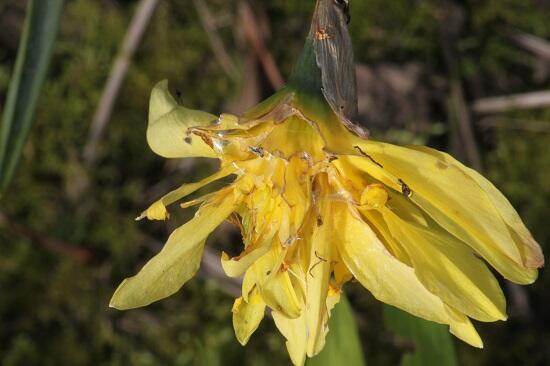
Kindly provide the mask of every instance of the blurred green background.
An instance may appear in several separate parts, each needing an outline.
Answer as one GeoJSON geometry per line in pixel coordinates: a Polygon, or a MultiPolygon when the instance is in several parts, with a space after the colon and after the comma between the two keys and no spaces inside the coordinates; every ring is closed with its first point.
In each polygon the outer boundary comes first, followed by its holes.
{"type": "MultiPolygon", "coordinates": [[[[183,182],[194,181],[214,170],[214,164],[205,160],[165,161],[148,150],[145,135],[149,92],[157,81],[168,79],[183,105],[216,113],[240,112],[273,92],[279,76],[288,77],[308,29],[314,1],[266,0],[160,0],[133,58],[92,160],[84,159],[84,148],[90,144],[90,127],[105,85],[139,1],[121,0],[66,0],[54,54],[39,101],[35,122],[12,184],[0,204],[0,365],[288,365],[289,361],[282,338],[267,318],[245,349],[240,346],[233,335],[231,315],[234,287],[205,270],[174,297],[142,309],[122,313],[108,308],[108,299],[122,278],[132,274],[157,251],[174,226],[190,217],[193,212],[182,212],[167,223],[137,222],[133,219],[157,197],[183,182]]],[[[528,100],[530,92],[550,90],[550,36],[550,0],[471,0],[465,1],[351,0],[351,31],[357,59],[361,118],[376,138],[401,143],[424,143],[450,152],[483,172],[507,195],[545,250],[550,240],[550,103],[533,107],[511,106],[484,110],[484,98],[520,94],[528,100]]],[[[476,323],[486,347],[481,351],[455,341],[460,365],[550,365],[550,283],[550,275],[543,269],[535,285],[521,288],[501,282],[508,298],[509,321],[491,324],[476,323]]],[[[356,317],[368,365],[398,365],[402,355],[412,350],[410,342],[385,329],[381,305],[356,283],[346,287],[356,317]]],[[[26,11],[24,0],[0,0],[0,111],[12,74],[26,11]]],[[[212,240],[211,248],[237,251],[239,235],[225,225],[212,240]]]]}

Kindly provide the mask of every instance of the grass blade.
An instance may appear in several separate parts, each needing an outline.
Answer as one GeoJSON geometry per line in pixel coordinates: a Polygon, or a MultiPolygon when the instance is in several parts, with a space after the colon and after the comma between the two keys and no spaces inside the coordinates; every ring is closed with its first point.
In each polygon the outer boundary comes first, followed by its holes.
{"type": "Polygon", "coordinates": [[[396,308],[389,306],[384,306],[384,319],[388,328],[400,336],[409,340],[414,344],[414,353],[405,353],[401,361],[401,366],[423,366],[428,365],[451,366],[457,366],[457,360],[453,342],[447,326],[435,323],[418,318],[396,308]]]}
{"type": "Polygon", "coordinates": [[[24,31],[19,48],[14,72],[10,83],[0,128],[0,196],[4,193],[14,174],[24,144],[30,130],[41,87],[44,81],[51,56],[57,32],[59,20],[64,0],[28,0],[27,12],[24,31]]]}
{"type": "Polygon", "coordinates": [[[306,366],[331,366],[335,365],[358,366],[366,366],[365,362],[355,318],[350,305],[346,297],[342,293],[342,298],[332,311],[332,316],[329,324],[330,328],[324,349],[320,354],[313,358],[308,360],[306,366]]]}

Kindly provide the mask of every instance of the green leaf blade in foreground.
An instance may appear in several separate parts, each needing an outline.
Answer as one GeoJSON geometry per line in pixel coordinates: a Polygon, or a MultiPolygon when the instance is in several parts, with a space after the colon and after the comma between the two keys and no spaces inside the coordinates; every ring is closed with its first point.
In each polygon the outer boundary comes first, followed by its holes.
{"type": "Polygon", "coordinates": [[[308,360],[306,366],[331,366],[335,365],[358,366],[366,366],[365,362],[355,318],[351,307],[346,297],[343,294],[340,301],[333,310],[329,325],[330,330],[327,336],[327,341],[323,350],[320,354],[313,358],[308,360]]]}
{"type": "Polygon", "coordinates": [[[414,353],[405,353],[401,361],[401,366],[423,366],[427,365],[450,366],[457,366],[458,364],[455,350],[453,342],[447,326],[435,323],[418,318],[396,308],[389,306],[384,306],[384,319],[387,327],[398,335],[411,341],[414,346],[414,353]]]}
{"type": "Polygon", "coordinates": [[[27,7],[27,13],[24,31],[19,48],[14,72],[10,82],[7,97],[2,115],[2,123],[0,127],[0,196],[4,193],[14,174],[23,147],[33,122],[33,118],[41,87],[45,78],[58,28],[59,20],[64,0],[29,0],[27,7]]]}

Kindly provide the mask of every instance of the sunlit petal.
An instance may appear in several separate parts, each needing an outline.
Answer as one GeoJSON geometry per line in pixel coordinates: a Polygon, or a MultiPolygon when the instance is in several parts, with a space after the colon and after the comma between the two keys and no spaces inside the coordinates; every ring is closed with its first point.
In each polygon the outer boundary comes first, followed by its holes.
{"type": "Polygon", "coordinates": [[[165,220],[169,218],[169,215],[166,207],[171,204],[189,195],[208,184],[234,173],[235,169],[233,166],[226,166],[214,174],[198,182],[185,184],[163,196],[163,197],[154,203],[137,218],[140,219],[146,217],[151,220],[165,220]]]}
{"type": "Polygon", "coordinates": [[[147,140],[152,150],[156,153],[167,158],[196,157],[216,157],[216,155],[211,147],[202,140],[199,136],[189,133],[188,128],[202,126],[206,126],[216,121],[217,117],[208,113],[196,110],[188,109],[179,105],[170,93],[168,89],[168,81],[162,81],[156,85],[151,94],[149,112],[149,120],[147,132],[147,140]]]}
{"type": "Polygon", "coordinates": [[[242,297],[235,300],[235,302],[232,310],[233,316],[233,323],[235,334],[239,342],[243,345],[247,344],[252,334],[255,332],[264,316],[265,312],[265,304],[262,299],[256,291],[252,291],[247,302],[242,297]]]}
{"type": "Polygon", "coordinates": [[[448,234],[437,228],[424,228],[404,221],[391,211],[386,209],[383,213],[384,217],[394,238],[399,241],[407,251],[413,263],[417,276],[427,289],[438,296],[446,303],[472,318],[483,321],[506,320],[506,306],[504,296],[497,281],[484,263],[479,259],[475,257],[471,249],[448,234]]]}
{"type": "Polygon", "coordinates": [[[122,282],[114,294],[110,302],[110,306],[119,309],[127,309],[145,306],[175,293],[191,278],[195,275],[200,265],[205,241],[208,236],[235,208],[235,202],[223,198],[201,207],[193,219],[173,232],[161,252],[147,262],[137,275],[126,279],[122,282]]]}
{"type": "Polygon", "coordinates": [[[411,192],[410,199],[429,214],[438,224],[471,247],[507,278],[517,283],[529,283],[536,279],[536,269],[529,270],[523,262],[520,250],[498,210],[477,182],[456,166],[417,149],[410,149],[393,145],[369,141],[362,144],[363,150],[378,163],[383,166],[383,170],[401,180],[411,192]]]}
{"type": "MultiPolygon", "coordinates": [[[[452,316],[441,299],[426,289],[414,273],[414,269],[404,264],[392,256],[376,236],[369,226],[351,213],[346,204],[339,204],[334,207],[335,226],[342,228],[339,232],[338,248],[342,258],[355,277],[379,300],[409,312],[414,315],[439,323],[448,324],[453,328],[458,326],[465,319],[452,316]]],[[[456,335],[469,342],[473,339],[469,337],[462,337],[462,333],[456,335]]]]}

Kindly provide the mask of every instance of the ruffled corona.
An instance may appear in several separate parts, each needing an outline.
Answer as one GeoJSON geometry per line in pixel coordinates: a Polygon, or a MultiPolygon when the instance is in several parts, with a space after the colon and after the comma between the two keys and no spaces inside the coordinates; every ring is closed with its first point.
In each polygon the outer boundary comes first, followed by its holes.
{"type": "Polygon", "coordinates": [[[168,91],[167,82],[162,82],[152,92],[147,140],[154,151],[165,157],[216,157],[222,162],[217,173],[197,183],[184,185],[155,202],[140,218],[163,220],[170,218],[166,207],[219,178],[234,176],[233,183],[217,191],[181,204],[182,208],[200,205],[194,218],[173,232],[162,251],[148,262],[137,275],[124,281],[113,296],[111,306],[122,310],[144,306],[173,294],[197,272],[207,236],[226,219],[241,228],[244,245],[242,253],[234,258],[222,253],[222,266],[229,277],[243,276],[242,296],[236,300],[233,309],[233,321],[237,339],[244,345],[259,325],[268,306],[278,328],[287,340],[287,348],[294,364],[300,365],[323,349],[331,309],[338,303],[343,285],[354,277],[379,300],[431,321],[449,325],[451,333],[473,346],[482,347],[482,342],[469,319],[488,322],[506,319],[505,299],[497,281],[486,265],[488,263],[507,279],[520,284],[532,284],[543,261],[542,252],[511,205],[489,181],[444,153],[424,147],[402,147],[364,139],[346,129],[325,101],[288,87],[239,118],[229,115],[215,116],[179,106],[168,91]]]}

